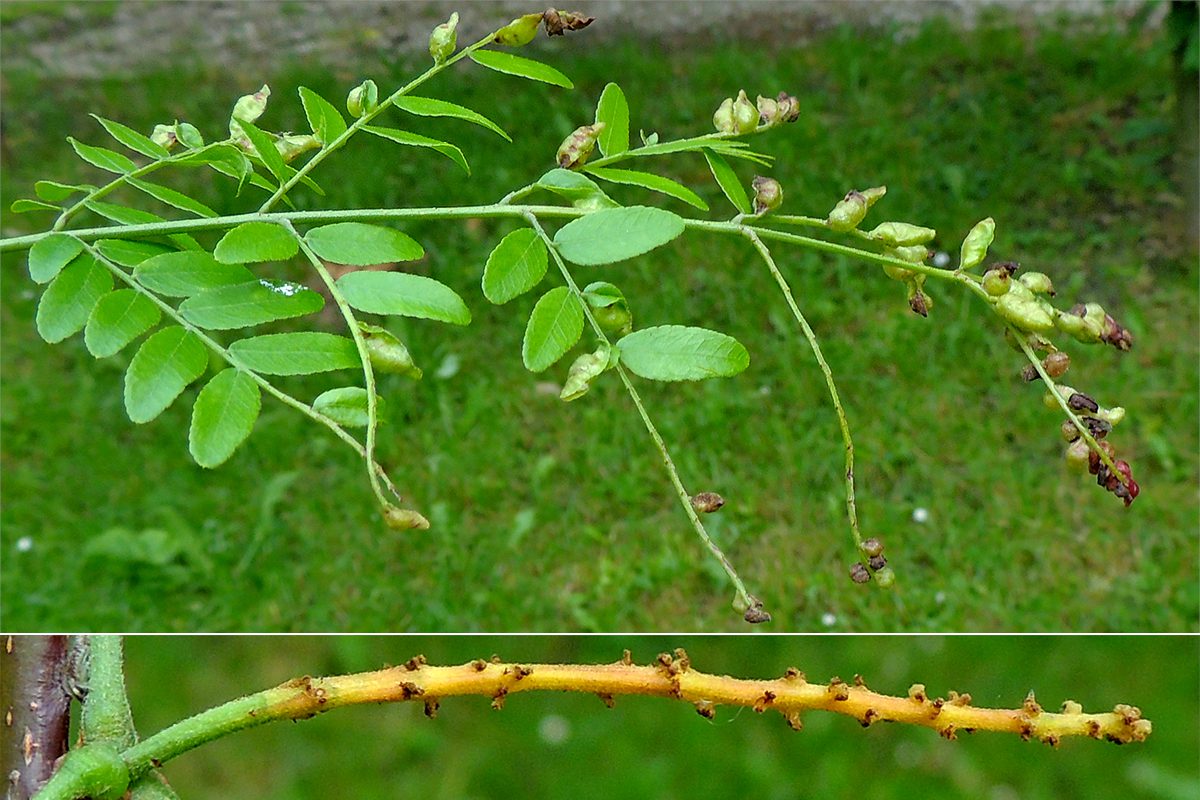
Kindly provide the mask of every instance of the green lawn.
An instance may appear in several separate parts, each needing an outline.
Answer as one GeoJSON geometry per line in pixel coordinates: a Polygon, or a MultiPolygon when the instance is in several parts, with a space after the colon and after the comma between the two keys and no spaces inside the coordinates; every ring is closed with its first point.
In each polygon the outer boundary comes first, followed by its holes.
{"type": "Polygon", "coordinates": [[[1102,711],[1122,702],[1138,705],[1155,727],[1147,742],[1120,747],[1087,739],[1068,739],[1057,750],[1010,735],[980,732],[948,742],[929,729],[879,724],[864,731],[855,720],[818,711],[805,715],[803,732],[790,731],[778,714],[718,707],[714,722],[705,721],[686,704],[659,698],[620,697],[611,711],[593,696],[550,693],[513,694],[498,713],[481,697],[445,698],[436,720],[424,719],[420,703],[339,709],[306,722],[267,725],[206,745],[167,764],[164,771],[182,798],[227,798],[421,797],[728,798],[864,797],[901,800],[914,797],[966,798],[1194,800],[1200,775],[1196,718],[1199,653],[1196,638],[1164,637],[767,637],[348,637],[134,637],[127,641],[129,688],[135,720],[143,736],[220,702],[298,677],[374,669],[422,653],[434,664],[458,664],[494,653],[521,662],[556,661],[613,662],[627,646],[638,663],[650,663],[657,653],[684,646],[697,669],[749,678],[772,678],[794,665],[815,681],[860,674],[874,690],[902,696],[915,681],[939,697],[954,689],[971,693],[976,706],[1017,707],[1031,689],[1047,710],[1073,698],[1088,711],[1102,711]]]}
{"type": "MultiPolygon", "coordinates": [[[[869,219],[904,219],[939,229],[937,247],[956,256],[961,236],[984,215],[998,220],[993,256],[1050,273],[1063,300],[1099,300],[1138,337],[1132,353],[1075,345],[1068,383],[1129,414],[1111,438],[1133,465],[1143,493],[1131,509],[1063,466],[1058,419],[1016,375],[1021,365],[978,300],[931,284],[936,307],[926,321],[909,312],[901,287],[867,264],[781,247],[775,251],[839,381],[857,443],[859,502],[864,532],[882,537],[899,579],[891,593],[853,585],[845,575],[851,551],[843,510],[840,438],[821,375],[768,275],[745,245],[698,234],[616,267],[576,269],[579,281],[614,280],[630,299],[637,325],[699,324],[733,334],[751,350],[751,369],[735,379],[641,389],[691,489],[720,491],[729,501],[711,530],[783,630],[1178,631],[1198,628],[1198,275],[1172,173],[1174,137],[1169,57],[1153,34],[1125,34],[1105,19],[1024,33],[1003,17],[968,33],[934,21],[910,38],[837,29],[800,47],[729,40],[660,58],[639,42],[597,47],[584,34],[537,45],[533,53],[566,71],[577,85],[571,92],[466,67],[424,89],[485,112],[513,134],[514,145],[460,122],[423,120],[416,130],[452,138],[473,159],[473,182],[440,156],[357,139],[318,174],[329,196],[295,193],[299,208],[489,203],[545,171],[562,136],[587,121],[606,81],[622,84],[638,127],[672,137],[709,131],[712,109],[729,93],[788,90],[802,99],[801,121],[755,141],[779,159],[772,173],[786,189],[785,212],[823,215],[847,189],[886,183],[890,193],[869,219]]],[[[488,252],[510,224],[409,224],[430,255],[415,268],[455,287],[475,314],[470,328],[393,320],[427,375],[419,385],[390,377],[379,454],[433,529],[400,535],[381,526],[360,463],[340,442],[294,411],[267,399],[253,437],[228,465],[209,473],[187,458],[187,422],[196,386],[152,425],[133,426],[122,411],[122,373],[134,349],[96,363],[78,338],[50,347],[33,330],[37,293],[16,253],[3,260],[2,529],[4,626],[11,630],[744,630],[727,581],[692,533],[632,405],[611,374],[583,400],[565,406],[538,384],[564,379],[565,362],[535,378],[521,366],[521,334],[536,293],[495,308],[477,288],[488,252]],[[129,544],[85,559],[84,547],[110,529],[158,530],[170,564],[138,563],[129,544]]],[[[71,155],[64,136],[105,142],[89,111],[144,129],[180,117],[220,137],[233,99],[267,81],[275,92],[263,126],[303,129],[298,84],[335,99],[368,74],[386,90],[423,68],[423,62],[331,69],[281,58],[268,76],[197,56],[160,73],[46,87],[33,73],[4,72],[3,229],[8,236],[46,223],[6,211],[38,179],[99,178],[71,155]]],[[[720,219],[730,214],[700,158],[684,155],[659,161],[659,171],[696,187],[720,219]]],[[[178,182],[220,209],[249,209],[254,201],[184,172],[178,182]]],[[[614,187],[616,198],[691,213],[686,205],[638,189],[614,187]]],[[[283,379],[292,394],[311,399],[337,378],[283,379]]],[[[265,266],[262,275],[304,277],[298,262],[265,266]]]]}

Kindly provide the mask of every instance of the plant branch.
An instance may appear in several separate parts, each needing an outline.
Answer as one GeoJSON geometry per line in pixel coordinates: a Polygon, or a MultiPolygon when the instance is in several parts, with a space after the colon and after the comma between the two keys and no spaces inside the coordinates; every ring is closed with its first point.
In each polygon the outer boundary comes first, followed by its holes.
{"type": "MultiPolygon", "coordinates": [[[[803,673],[792,667],[779,679],[759,680],[709,674],[693,668],[685,651],[676,650],[674,656],[663,652],[652,666],[634,665],[629,655],[613,664],[525,664],[478,660],[457,666],[431,666],[419,655],[403,665],[376,671],[321,678],[305,676],[216,707],[171,726],[120,753],[131,780],[195,747],[236,732],[280,720],[301,720],[337,708],[355,705],[413,701],[423,703],[429,716],[434,716],[442,699],[470,694],[492,698],[494,708],[501,708],[509,695],[537,691],[591,693],[610,704],[616,696],[639,695],[676,699],[694,705],[699,715],[712,719],[717,705],[747,707],[759,712],[776,711],[797,731],[802,727],[801,714],[812,711],[826,711],[852,717],[864,726],[887,720],[930,728],[950,740],[960,731],[989,731],[1010,733],[1056,746],[1063,737],[1082,736],[1122,743],[1146,740],[1153,727],[1133,706],[1118,705],[1109,713],[1084,713],[1078,704],[1067,700],[1061,713],[1043,711],[1031,693],[1018,709],[972,707],[970,695],[950,692],[948,699],[928,697],[922,684],[914,684],[903,697],[873,692],[858,678],[851,684],[834,677],[826,684],[808,682],[803,673]]],[[[50,782],[35,800],[73,800],[84,781],[76,774],[74,782],[50,782]]]]}
{"type": "MultiPolygon", "coordinates": [[[[131,276],[90,245],[85,244],[85,250],[100,263],[104,265],[120,280],[147,298],[172,320],[189,331],[226,362],[245,373],[266,392],[280,401],[325,426],[346,443],[362,458],[366,459],[366,451],[362,444],[336,422],[314,410],[311,406],[280,390],[256,372],[248,368],[233,354],[180,314],[177,309],[146,289],[131,276]]],[[[367,461],[374,464],[374,469],[393,494],[399,494],[383,467],[376,462],[367,461]]]]}
{"type": "Polygon", "coordinates": [[[780,289],[787,304],[805,336],[824,376],[830,398],[834,406],[844,444],[845,462],[844,475],[847,513],[855,546],[856,558],[866,567],[862,549],[863,540],[859,527],[856,504],[854,470],[854,446],[847,419],[832,372],[825,359],[816,336],[797,304],[788,283],[778,268],[769,249],[754,230],[747,226],[744,230],[744,234],[758,252],[780,289]]]}
{"type": "Polygon", "coordinates": [[[138,178],[156,171],[161,168],[199,154],[216,146],[230,144],[231,140],[211,143],[194,150],[186,150],[164,158],[155,160],[128,173],[122,173],[107,184],[92,191],[83,198],[61,213],[48,233],[62,231],[69,220],[90,202],[105,196],[128,182],[129,179],[138,178]]]}
{"type": "Polygon", "coordinates": [[[89,657],[86,679],[87,693],[80,716],[80,737],[86,743],[101,741],[122,749],[133,745],[137,739],[125,688],[121,637],[114,635],[93,635],[86,638],[89,657]]]}
{"type": "Polygon", "coordinates": [[[69,645],[67,636],[28,636],[4,636],[0,659],[0,685],[3,689],[5,722],[3,729],[3,747],[0,765],[12,800],[27,800],[50,776],[56,760],[67,751],[70,695],[67,690],[67,674],[69,670],[69,645]]]}
{"type": "MultiPolygon", "coordinates": [[[[700,539],[718,561],[734,585],[738,601],[748,609],[757,610],[763,618],[754,621],[770,621],[770,615],[761,611],[761,602],[747,591],[742,580],[722,550],[712,539],[699,517],[674,463],[664,440],[649,416],[637,390],[624,367],[618,361],[614,368],[620,377],[659,452],[679,500],[700,539]]],[[[526,218],[547,247],[572,292],[580,304],[589,323],[596,335],[612,349],[613,345],[595,318],[588,304],[553,242],[542,227],[536,216],[531,211],[526,218]]]]}
{"type": "MultiPolygon", "coordinates": [[[[530,211],[542,217],[576,218],[586,213],[569,206],[552,206],[548,205],[518,206],[484,205],[452,207],[351,209],[251,213],[208,218],[183,219],[133,225],[111,225],[63,231],[85,242],[103,238],[130,239],[200,231],[223,230],[248,222],[301,223],[356,221],[382,221],[522,217],[530,211]]],[[[25,249],[50,235],[52,230],[38,233],[0,239],[0,252],[25,249]]]]}
{"type": "Polygon", "coordinates": [[[353,311],[336,285],[334,280],[320,259],[290,222],[285,222],[284,226],[295,238],[300,248],[322,280],[340,311],[353,338],[361,362],[367,394],[367,411],[368,417],[364,457],[371,487],[381,507],[385,509],[391,505],[383,493],[378,477],[372,466],[375,462],[376,433],[378,421],[378,403],[375,379],[368,348],[353,311]]]}
{"type": "Polygon", "coordinates": [[[337,137],[331,142],[326,144],[271,195],[259,208],[259,213],[266,213],[292,188],[319,165],[329,155],[338,149],[352,136],[394,104],[396,100],[476,50],[491,42],[495,35],[494,31],[482,39],[462,49],[442,62],[437,63],[380,102],[376,108],[365,113],[351,124],[337,137]]]}
{"type": "Polygon", "coordinates": [[[1096,452],[1112,474],[1123,484],[1128,485],[1123,473],[1117,468],[1115,462],[1105,449],[1100,446],[1087,427],[1070,407],[1059,391],[1053,379],[1049,376],[1037,355],[1029,344],[1025,333],[1008,322],[1009,328],[1025,355],[1035,369],[1048,390],[1067,417],[1075,426],[1080,435],[1088,445],[1091,450],[1096,452]]]}

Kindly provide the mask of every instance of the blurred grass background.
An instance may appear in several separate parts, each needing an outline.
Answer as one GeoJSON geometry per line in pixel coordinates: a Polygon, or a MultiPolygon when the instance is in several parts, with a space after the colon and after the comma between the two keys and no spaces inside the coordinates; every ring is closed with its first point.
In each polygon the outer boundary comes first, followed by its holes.
{"type": "Polygon", "coordinates": [[[590,798],[865,797],[902,800],[914,797],[1010,799],[1141,798],[1179,800],[1200,798],[1200,739],[1195,725],[1200,641],[1193,637],[490,637],[130,637],[126,644],[130,695],[136,723],[144,736],[212,705],[298,677],[374,669],[422,653],[435,664],[456,664],[495,653],[518,662],[612,662],[628,647],[638,663],[649,663],[657,653],[684,646],[697,669],[743,677],[773,677],[796,665],[814,680],[860,673],[875,690],[902,695],[914,681],[941,697],[951,689],[970,692],[977,706],[1016,707],[1032,688],[1047,709],[1073,698],[1091,712],[1122,702],[1138,705],[1155,726],[1147,742],[1121,747],[1084,739],[1068,739],[1056,750],[1006,734],[977,733],[949,743],[929,729],[879,724],[864,731],[854,719],[816,712],[805,715],[803,732],[791,732],[777,714],[718,707],[715,722],[703,721],[689,705],[658,698],[619,698],[611,711],[593,696],[545,693],[513,694],[499,713],[482,697],[448,698],[432,722],[417,703],[341,709],[298,724],[272,724],[219,740],[168,763],[164,772],[183,798],[238,798],[417,797],[444,800],[524,796],[590,798]]]}
{"type": "MultiPolygon", "coordinates": [[[[784,630],[1196,630],[1198,617],[1198,271],[1178,184],[1172,68],[1164,37],[1108,19],[1042,18],[1033,33],[1002,11],[969,31],[938,18],[903,36],[889,28],[835,28],[799,46],[727,35],[666,50],[639,40],[589,47],[587,33],[530,47],[576,81],[571,92],[464,67],[421,90],[474,107],[509,129],[514,145],[460,122],[416,120],[414,130],[455,140],[474,162],[474,180],[437,155],[359,139],[316,174],[329,196],[295,193],[300,208],[487,203],[540,175],[564,134],[588,120],[605,82],[620,82],[632,104],[633,126],[674,138],[708,130],[713,108],[735,91],[795,93],[805,109],[799,122],[754,142],[775,156],[787,212],[823,214],[850,188],[887,183],[890,194],[870,219],[903,219],[939,229],[936,247],[956,256],[960,238],[983,215],[998,220],[993,255],[1052,275],[1062,303],[1097,300],[1138,337],[1133,353],[1073,345],[1070,384],[1130,413],[1112,437],[1144,490],[1132,510],[1062,465],[1058,418],[1016,376],[1021,364],[977,300],[935,284],[929,320],[910,314],[901,287],[868,265],[779,247],[776,252],[839,380],[857,445],[860,512],[865,533],[882,537],[900,581],[890,594],[850,584],[840,439],[819,371],[764,270],[740,243],[693,235],[627,264],[576,270],[578,280],[611,279],[626,292],[638,324],[691,323],[728,331],[751,349],[752,367],[737,379],[642,389],[690,488],[722,492],[729,504],[710,519],[712,532],[784,630]]],[[[727,581],[691,532],[637,416],[615,379],[602,381],[584,400],[565,406],[538,384],[563,379],[567,362],[536,378],[521,368],[520,339],[535,293],[496,309],[477,290],[488,250],[512,226],[486,222],[406,225],[430,253],[415,269],[452,285],[476,315],[469,329],[393,319],[427,376],[420,384],[384,378],[389,407],[379,449],[405,493],[435,524],[427,534],[397,536],[381,526],[360,465],[345,447],[291,410],[267,400],[254,436],[226,467],[207,473],[187,458],[186,429],[195,387],[152,425],[133,426],[122,412],[121,375],[134,349],[97,364],[78,338],[51,348],[33,333],[37,293],[18,254],[3,257],[2,505],[3,619],[8,630],[742,630],[727,581]]],[[[304,129],[295,87],[304,84],[336,101],[366,75],[391,88],[424,67],[424,59],[330,67],[281,55],[267,73],[204,54],[181,57],[152,73],[46,84],[32,70],[4,69],[3,233],[35,231],[47,221],[6,211],[38,179],[97,179],[64,142],[65,135],[107,144],[88,111],[143,129],[179,117],[220,138],[233,99],[267,81],[275,92],[263,126],[304,129]]],[[[654,166],[705,195],[716,218],[729,214],[700,157],[678,156],[654,166]]],[[[250,210],[260,200],[188,171],[173,183],[221,209],[250,210]]],[[[282,379],[290,393],[311,399],[338,378],[282,379]]],[[[688,207],[631,187],[612,188],[622,202],[688,207]]],[[[305,277],[299,263],[266,265],[262,275],[305,277]]]]}

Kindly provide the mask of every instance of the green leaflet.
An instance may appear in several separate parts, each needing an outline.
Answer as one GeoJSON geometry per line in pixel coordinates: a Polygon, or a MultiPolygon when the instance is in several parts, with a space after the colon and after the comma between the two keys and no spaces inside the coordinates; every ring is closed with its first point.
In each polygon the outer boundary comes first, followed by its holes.
{"type": "Polygon", "coordinates": [[[369,271],[348,272],[336,284],[347,302],[357,310],[369,313],[415,317],[467,326],[471,320],[470,311],[459,295],[447,286],[431,278],[404,273],[369,271]]]}
{"type": "Polygon", "coordinates": [[[249,375],[233,367],[224,370],[211,379],[198,395],[194,405],[189,432],[189,450],[196,463],[205,468],[214,468],[225,462],[251,433],[261,407],[260,388],[249,375]]]}
{"type": "Polygon", "coordinates": [[[561,168],[554,168],[545,173],[536,183],[537,187],[550,191],[571,201],[575,207],[591,210],[602,208],[616,208],[620,205],[606,195],[596,183],[581,173],[561,168]]]}
{"type": "Polygon", "coordinates": [[[306,87],[301,86],[298,91],[310,126],[316,138],[326,146],[344,133],[348,129],[345,121],[336,107],[319,95],[306,87]]]}
{"type": "Polygon", "coordinates": [[[679,199],[703,211],[707,211],[709,207],[697,194],[687,187],[671,179],[650,173],[638,171],[603,167],[585,168],[585,171],[597,177],[614,183],[638,186],[662,193],[679,199]]]}
{"type": "Polygon", "coordinates": [[[320,258],[338,264],[363,266],[415,260],[425,255],[422,246],[412,238],[401,232],[390,228],[354,222],[345,222],[327,225],[310,230],[304,236],[305,241],[320,258]]]}
{"type": "Polygon", "coordinates": [[[140,424],[153,420],[174,402],[184,388],[202,375],[208,364],[208,354],[203,344],[194,334],[179,326],[170,326],[155,333],[144,342],[132,359],[125,376],[124,400],[127,413],[133,422],[140,424]]]}
{"type": "Polygon", "coordinates": [[[542,372],[560,359],[578,342],[583,330],[584,316],[581,304],[568,287],[562,286],[547,291],[537,302],[529,319],[523,341],[522,352],[523,364],[532,372],[542,372]]]}
{"type": "Polygon", "coordinates": [[[510,136],[493,121],[469,108],[453,103],[437,99],[408,95],[399,97],[393,105],[400,110],[419,116],[434,117],[451,117],[468,121],[486,128],[496,133],[508,141],[512,141],[510,136]]]}
{"type": "Polygon", "coordinates": [[[533,288],[543,279],[548,267],[548,254],[545,246],[535,230],[528,228],[521,228],[510,233],[503,238],[489,255],[482,278],[482,289],[485,296],[492,303],[503,304],[533,288]]]}
{"type": "MultiPolygon", "coordinates": [[[[251,163],[239,149],[231,145],[217,145],[205,150],[183,155],[174,162],[180,166],[190,166],[197,167],[207,165],[221,173],[239,180],[239,184],[250,176],[252,168],[251,163]]],[[[255,175],[263,183],[267,183],[267,188],[273,191],[274,187],[268,183],[260,176],[255,175]]]]}
{"type": "Polygon", "coordinates": [[[218,243],[214,251],[215,258],[222,263],[239,264],[284,260],[293,257],[299,250],[298,242],[288,230],[273,223],[257,221],[244,223],[227,232],[218,243]]]}
{"type": "Polygon", "coordinates": [[[325,304],[321,295],[296,283],[261,279],[239,284],[212,289],[188,298],[178,308],[183,317],[198,327],[218,330],[242,328],[277,320],[303,316],[320,310],[325,304]]]}
{"type": "Polygon", "coordinates": [[[709,148],[704,148],[703,153],[711,171],[722,191],[739,213],[748,215],[753,211],[747,194],[736,174],[724,158],[709,148]]]}
{"type": "Polygon", "coordinates": [[[136,169],[135,163],[127,157],[119,153],[103,148],[82,143],[72,137],[68,137],[68,141],[81,159],[103,170],[119,174],[127,173],[136,169]]]}
{"type": "Polygon", "coordinates": [[[31,278],[38,283],[45,283],[51,280],[84,249],[82,242],[70,235],[59,233],[54,233],[35,243],[30,249],[28,255],[28,265],[31,278]]]}
{"type": "Polygon", "coordinates": [[[573,83],[562,73],[556,69],[541,62],[504,52],[489,50],[477,50],[469,53],[471,59],[482,66],[503,73],[547,83],[569,89],[573,88],[573,83]]]}
{"type": "Polygon", "coordinates": [[[238,340],[229,345],[229,351],[247,369],[261,374],[278,375],[300,375],[360,367],[361,363],[355,343],[351,338],[322,332],[295,332],[259,336],[238,340]]]}
{"type": "MultiPolygon", "coordinates": [[[[313,403],[313,409],[345,427],[365,427],[369,421],[366,389],[359,387],[342,387],[329,390],[318,396],[313,403]]],[[[385,406],[384,396],[376,395],[377,413],[381,413],[385,406]]]]}
{"type": "Polygon", "coordinates": [[[588,266],[619,262],[645,253],[669,242],[681,234],[685,227],[683,219],[672,213],[658,208],[636,206],[626,208],[602,209],[572,221],[557,231],[553,241],[562,256],[573,263],[588,266]]]}
{"type": "Polygon", "coordinates": [[[77,193],[84,193],[94,190],[98,187],[86,184],[75,185],[46,180],[41,180],[34,183],[35,192],[41,200],[52,202],[60,202],[77,193]]]}
{"type": "Polygon", "coordinates": [[[154,256],[172,252],[176,252],[165,246],[154,243],[119,239],[106,239],[95,241],[95,247],[107,259],[117,264],[128,267],[133,267],[154,256]]]}
{"type": "Polygon", "coordinates": [[[61,207],[50,203],[24,198],[13,201],[9,209],[14,213],[22,214],[37,211],[62,211],[61,207]]]}
{"type": "Polygon", "coordinates": [[[290,178],[290,169],[277,149],[274,140],[266,133],[259,129],[251,123],[244,120],[237,120],[238,125],[249,140],[264,165],[278,181],[281,185],[290,178]]]}
{"type": "Polygon", "coordinates": [[[616,83],[608,83],[603,90],[597,106],[595,121],[604,123],[605,127],[601,132],[597,142],[601,152],[605,157],[623,153],[629,149],[629,132],[630,116],[627,101],[621,88],[616,83]]]}
{"type": "Polygon", "coordinates": [[[161,316],[160,308],[146,297],[133,289],[123,289],[105,294],[93,308],[84,331],[84,342],[89,352],[97,359],[114,355],[139,336],[159,323],[161,316]]]}
{"type": "Polygon", "coordinates": [[[218,213],[206,205],[182,193],[168,187],[134,178],[128,178],[127,182],[131,185],[163,203],[170,205],[181,210],[187,211],[201,217],[217,217],[218,213]]]}
{"type": "Polygon", "coordinates": [[[242,265],[221,263],[208,253],[201,251],[177,251],[155,255],[136,264],[133,277],[142,285],[159,294],[176,297],[189,297],[211,289],[245,283],[254,280],[254,275],[242,265]]]}
{"type": "Polygon", "coordinates": [[[744,346],[726,334],[701,328],[673,325],[668,325],[638,330],[622,338],[616,346],[620,354],[620,363],[634,373],[644,378],[662,381],[690,381],[735,375],[749,367],[749,355],[744,346]]]}
{"type": "Polygon", "coordinates": [[[471,171],[468,163],[462,151],[455,145],[439,140],[402,130],[369,126],[364,126],[363,130],[380,137],[403,145],[429,148],[445,156],[457,164],[470,176],[471,171]]]}
{"type": "Polygon", "coordinates": [[[113,138],[126,147],[140,154],[156,160],[168,158],[170,154],[166,148],[153,142],[150,138],[120,123],[100,117],[94,113],[89,115],[97,120],[113,138]]]}
{"type": "Polygon", "coordinates": [[[83,329],[97,302],[114,287],[112,274],[89,254],[81,253],[57,275],[44,292],[39,302],[36,315],[36,327],[41,338],[52,344],[62,341],[83,329]]]}

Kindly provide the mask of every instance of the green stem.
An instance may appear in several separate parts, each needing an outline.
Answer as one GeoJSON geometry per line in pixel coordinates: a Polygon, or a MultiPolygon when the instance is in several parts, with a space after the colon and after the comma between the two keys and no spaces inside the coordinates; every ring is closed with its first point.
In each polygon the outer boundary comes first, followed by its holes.
{"type": "Polygon", "coordinates": [[[103,742],[120,749],[133,745],[137,738],[125,688],[121,637],[114,635],[94,635],[86,638],[89,656],[86,682],[87,694],[83,703],[80,720],[81,737],[85,743],[103,742]]]}
{"type": "Polygon", "coordinates": [[[299,246],[325,284],[330,294],[340,311],[354,340],[362,366],[367,394],[367,407],[368,419],[364,457],[371,486],[381,507],[385,509],[392,505],[384,495],[377,476],[371,465],[375,463],[376,432],[378,419],[377,397],[375,379],[368,348],[353,311],[335,284],[334,280],[320,259],[289,221],[283,224],[295,238],[299,246]]]}
{"type": "Polygon", "coordinates": [[[652,157],[658,155],[668,155],[685,152],[699,152],[696,150],[683,148],[660,153],[664,147],[675,145],[688,145],[713,141],[731,140],[764,132],[774,126],[761,126],[746,134],[717,132],[666,142],[662,142],[631,149],[595,160],[587,162],[585,168],[589,168],[609,166],[626,160],[642,157],[652,157]],[[647,154],[647,150],[653,150],[647,154]]]}
{"type": "MultiPolygon", "coordinates": [[[[967,274],[906,261],[854,247],[805,236],[753,225],[745,225],[762,238],[793,243],[819,251],[856,258],[884,265],[896,266],[932,277],[967,284],[973,282],[971,277],[967,274]]],[[[688,225],[692,227],[714,229],[711,225],[688,225]]],[[[716,227],[725,227],[717,222],[716,227]]],[[[721,232],[741,232],[725,230],[721,232]]]]}
{"type": "MultiPolygon", "coordinates": [[[[234,355],[199,328],[183,317],[175,308],[144,288],[130,275],[106,258],[95,248],[85,244],[85,250],[100,263],[106,266],[117,278],[154,303],[162,312],[176,323],[189,331],[226,362],[248,375],[266,392],[277,399],[330,429],[362,458],[366,459],[366,452],[362,444],[333,420],[316,411],[310,406],[280,390],[260,375],[246,366],[234,355]]],[[[392,493],[400,496],[381,465],[375,463],[373,467],[392,493]]]]}
{"type": "MultiPolygon", "coordinates": [[[[112,225],[64,231],[84,242],[102,238],[139,238],[179,233],[228,229],[247,222],[304,223],[354,221],[383,221],[522,217],[530,211],[544,217],[576,218],[586,213],[571,207],[542,205],[524,206],[503,206],[496,204],[480,206],[438,207],[399,209],[391,208],[300,211],[240,214],[209,218],[186,219],[133,225],[112,225]]],[[[0,239],[0,252],[25,249],[50,235],[52,230],[39,233],[0,239]]]]}
{"type": "Polygon", "coordinates": [[[393,105],[398,98],[408,93],[442,71],[456,63],[473,51],[479,49],[492,41],[496,32],[492,32],[482,39],[462,49],[444,61],[437,63],[390,95],[375,108],[357,119],[332,141],[324,146],[290,178],[279,187],[259,208],[259,213],[266,213],[292,188],[319,165],[329,155],[341,147],[352,136],[393,105]]]}
{"type": "Polygon", "coordinates": [[[847,512],[857,558],[866,566],[861,547],[863,541],[859,527],[856,504],[854,474],[854,447],[847,419],[832,372],[825,359],[816,336],[797,304],[789,285],[777,266],[770,251],[752,228],[746,226],[744,234],[758,251],[784,296],[785,300],[806,338],[825,378],[829,395],[834,406],[844,444],[845,460],[844,476],[847,512]]]}
{"type": "MultiPolygon", "coordinates": [[[[623,366],[618,362],[615,367],[647,430],[659,452],[680,502],[700,539],[718,561],[734,585],[738,600],[749,608],[760,606],[759,600],[748,593],[742,580],[724,553],[707,532],[694,507],[664,440],[649,416],[637,390],[623,366]]],[[[595,333],[611,350],[614,346],[599,324],[561,256],[533,213],[527,213],[526,218],[549,250],[566,282],[580,304],[589,323],[595,333]]]]}

